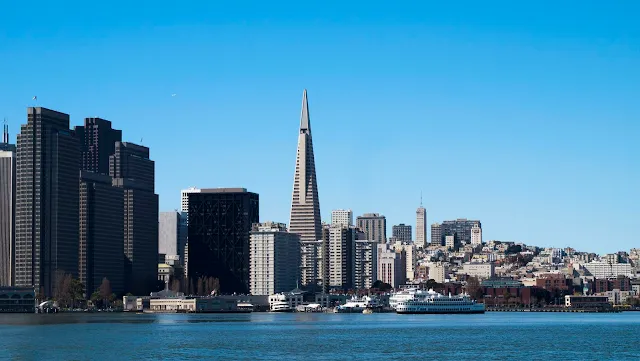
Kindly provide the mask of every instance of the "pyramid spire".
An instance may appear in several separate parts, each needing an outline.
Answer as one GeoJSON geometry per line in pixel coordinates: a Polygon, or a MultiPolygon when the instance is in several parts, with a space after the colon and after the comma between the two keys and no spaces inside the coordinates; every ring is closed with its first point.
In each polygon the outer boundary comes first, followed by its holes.
{"type": "Polygon", "coordinates": [[[308,106],[307,94],[307,90],[305,89],[304,88],[303,94],[301,111],[300,124],[300,130],[301,132],[306,131],[307,135],[311,133],[308,106]]]}

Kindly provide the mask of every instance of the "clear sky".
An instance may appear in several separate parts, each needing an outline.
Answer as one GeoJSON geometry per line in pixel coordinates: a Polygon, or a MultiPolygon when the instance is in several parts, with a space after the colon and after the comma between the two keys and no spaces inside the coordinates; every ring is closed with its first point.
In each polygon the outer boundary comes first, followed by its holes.
{"type": "Polygon", "coordinates": [[[124,139],[149,146],[156,165],[156,185],[162,211],[179,207],[180,190],[189,186],[207,187],[242,186],[260,194],[260,218],[288,223],[302,90],[308,89],[322,216],[328,222],[332,208],[351,208],[356,215],[374,211],[387,216],[389,234],[394,223],[415,224],[415,211],[422,191],[429,222],[458,218],[481,219],[485,239],[512,240],[545,246],[570,247],[601,253],[640,247],[640,21],[640,3],[630,1],[516,1],[456,1],[446,5],[416,1],[319,2],[175,1],[55,2],[34,0],[3,2],[0,17],[0,117],[7,116],[14,138],[37,94],[38,105],[69,113],[75,126],[87,116],[98,116],[111,120],[116,128],[123,129],[124,139]]]}

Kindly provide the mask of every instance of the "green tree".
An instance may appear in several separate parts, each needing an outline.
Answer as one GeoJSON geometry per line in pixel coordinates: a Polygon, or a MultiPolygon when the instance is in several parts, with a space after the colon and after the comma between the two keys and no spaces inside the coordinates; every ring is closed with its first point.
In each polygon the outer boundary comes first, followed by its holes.
{"type": "Polygon", "coordinates": [[[477,277],[472,276],[467,279],[466,287],[466,291],[471,297],[476,298],[477,291],[480,289],[480,283],[477,277]]]}
{"type": "Polygon", "coordinates": [[[104,278],[103,278],[102,282],[99,288],[99,293],[103,302],[104,307],[107,307],[109,303],[112,293],[112,289],[110,283],[110,282],[106,277],[104,278]]]}
{"type": "Polygon", "coordinates": [[[95,307],[102,308],[102,298],[100,294],[99,290],[97,290],[93,292],[90,298],[95,307]]]}

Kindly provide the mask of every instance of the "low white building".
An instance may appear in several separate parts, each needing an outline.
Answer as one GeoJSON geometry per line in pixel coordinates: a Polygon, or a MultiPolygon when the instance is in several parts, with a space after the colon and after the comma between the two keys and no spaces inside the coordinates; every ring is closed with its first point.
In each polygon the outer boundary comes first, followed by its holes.
{"type": "Polygon", "coordinates": [[[445,283],[448,273],[448,268],[447,264],[439,262],[437,263],[432,263],[428,265],[429,271],[429,279],[433,279],[435,281],[439,283],[445,283]]]}
{"type": "Polygon", "coordinates": [[[490,263],[467,263],[463,265],[463,272],[470,276],[477,277],[483,279],[489,279],[495,275],[495,268],[494,264],[490,263]]]}
{"type": "Polygon", "coordinates": [[[623,276],[632,277],[632,268],[630,264],[626,264],[618,263],[616,264],[604,262],[590,262],[582,265],[584,269],[596,278],[614,278],[618,276],[623,276]]]}

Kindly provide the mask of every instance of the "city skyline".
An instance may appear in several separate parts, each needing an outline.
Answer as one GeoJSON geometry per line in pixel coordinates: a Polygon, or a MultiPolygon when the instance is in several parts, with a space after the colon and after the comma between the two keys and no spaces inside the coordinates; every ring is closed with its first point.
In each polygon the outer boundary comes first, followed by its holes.
{"type": "Polygon", "coordinates": [[[419,6],[413,11],[394,12],[396,20],[373,14],[375,6],[362,13],[359,23],[341,13],[330,21],[331,10],[313,11],[320,21],[308,24],[273,13],[273,24],[264,24],[265,15],[229,8],[225,16],[208,19],[179,11],[179,21],[158,20],[159,28],[139,27],[141,19],[124,15],[116,22],[68,22],[63,19],[84,19],[81,8],[66,12],[33,2],[61,20],[57,24],[17,21],[24,5],[10,5],[5,26],[12,35],[4,38],[0,52],[9,70],[0,86],[0,117],[8,117],[13,144],[27,106],[44,106],[71,114],[71,125],[80,125],[84,117],[102,117],[129,131],[125,138],[152,148],[157,162],[157,189],[162,210],[179,209],[178,191],[194,184],[204,187],[245,186],[260,194],[263,220],[287,222],[289,210],[284,200],[290,197],[292,122],[296,117],[300,89],[309,88],[313,96],[316,165],[322,205],[322,219],[328,221],[332,209],[351,208],[355,216],[373,212],[384,214],[389,224],[413,224],[422,189],[430,223],[461,218],[482,220],[484,240],[510,240],[543,246],[570,247],[603,253],[636,247],[638,240],[634,228],[640,192],[633,182],[638,178],[637,156],[638,112],[634,106],[640,73],[635,69],[638,27],[628,15],[634,12],[611,5],[602,9],[559,7],[553,15],[540,10],[504,19],[490,6],[473,5],[456,12],[460,18],[443,15],[446,5],[419,6]],[[184,156],[206,148],[212,162],[224,169],[246,163],[253,166],[229,174],[200,169],[197,160],[184,156]],[[366,157],[379,161],[382,167],[354,172],[348,165],[366,157]],[[49,53],[46,64],[31,55],[35,46],[49,53]],[[243,149],[231,152],[238,138],[232,135],[243,134],[243,149]],[[66,81],[40,82],[53,74],[66,81]],[[213,143],[210,134],[228,134],[213,143]],[[147,44],[143,50],[128,45],[137,42],[147,44]],[[601,20],[615,14],[616,24],[601,20]],[[73,23],[87,31],[70,31],[73,23]],[[51,27],[67,35],[58,39],[51,27]],[[270,162],[255,162],[257,153],[270,162]],[[394,169],[406,171],[399,178],[394,169]],[[242,107],[250,98],[252,107],[242,107]],[[203,103],[209,112],[200,112],[203,103]],[[101,40],[86,42],[92,36],[101,40]]]}

